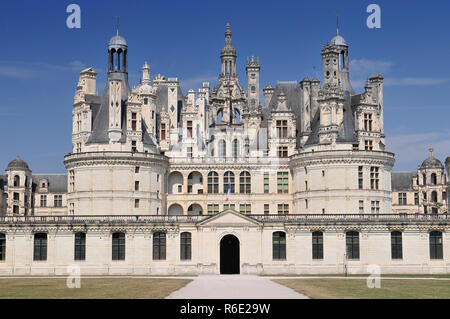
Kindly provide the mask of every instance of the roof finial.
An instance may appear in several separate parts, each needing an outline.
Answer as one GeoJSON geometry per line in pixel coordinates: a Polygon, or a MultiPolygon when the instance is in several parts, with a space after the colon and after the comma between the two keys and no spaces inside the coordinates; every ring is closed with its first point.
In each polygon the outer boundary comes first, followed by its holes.
{"type": "Polygon", "coordinates": [[[434,148],[432,146],[429,148],[430,156],[430,157],[434,157],[434,148]]]}
{"type": "Polygon", "coordinates": [[[339,35],[339,16],[337,11],[336,14],[336,23],[337,31],[337,35],[339,35]]]}
{"type": "Polygon", "coordinates": [[[117,16],[116,19],[116,33],[118,37],[119,34],[119,16],[117,16]]]}

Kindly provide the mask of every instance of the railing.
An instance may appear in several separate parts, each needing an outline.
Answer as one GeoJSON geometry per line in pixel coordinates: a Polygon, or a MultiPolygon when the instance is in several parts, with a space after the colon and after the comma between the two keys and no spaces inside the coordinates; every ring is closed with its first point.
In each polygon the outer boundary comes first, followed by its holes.
{"type": "MultiPolygon", "coordinates": [[[[56,224],[104,224],[161,223],[192,223],[194,224],[203,221],[212,217],[211,215],[189,216],[183,215],[174,216],[162,215],[106,215],[101,216],[87,215],[79,215],[75,216],[0,216],[0,224],[37,224],[41,223],[56,224]]],[[[245,215],[262,223],[307,223],[330,222],[445,222],[449,222],[450,218],[448,214],[354,214],[307,214],[293,215],[245,215]]]]}
{"type": "Polygon", "coordinates": [[[240,156],[234,157],[227,157],[219,156],[215,157],[211,156],[207,156],[203,157],[173,157],[169,158],[169,164],[184,164],[188,163],[193,164],[202,164],[206,165],[215,164],[252,164],[289,164],[289,158],[271,157],[266,156],[256,157],[244,157],[240,156]]]}

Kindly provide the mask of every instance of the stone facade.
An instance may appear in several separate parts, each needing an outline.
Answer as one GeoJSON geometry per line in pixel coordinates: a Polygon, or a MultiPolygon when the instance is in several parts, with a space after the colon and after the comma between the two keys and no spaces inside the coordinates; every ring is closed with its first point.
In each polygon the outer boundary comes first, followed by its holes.
{"type": "Polygon", "coordinates": [[[212,88],[206,81],[196,93],[193,89],[183,94],[178,79],[158,75],[151,81],[149,63],[143,65],[141,83],[133,88],[128,83],[128,44],[118,33],[108,43],[108,77],[102,94],[96,94],[96,71],[92,67],[81,71],[72,109],[73,128],[72,135],[73,151],[64,157],[67,175],[33,175],[27,164],[19,158],[11,162],[0,180],[0,274],[65,274],[68,265],[78,264],[84,274],[191,274],[214,273],[294,274],[307,273],[365,273],[369,264],[378,264],[385,273],[448,273],[450,268],[448,249],[449,225],[445,198],[448,194],[448,181],[442,164],[431,155],[419,168],[415,181],[412,173],[392,173],[394,154],[387,152],[384,131],[383,76],[377,74],[368,78],[363,92],[356,95],[350,82],[348,44],[338,33],[322,50],[322,80],[305,78],[301,81],[279,81],[274,88],[270,83],[263,89],[264,105],[260,102],[260,61],[252,57],[246,61],[247,89],[238,82],[236,50],[233,46],[231,29],[228,24],[225,33],[225,45],[221,52],[218,84],[212,88]],[[418,205],[397,205],[402,187],[419,194],[418,205]]]}

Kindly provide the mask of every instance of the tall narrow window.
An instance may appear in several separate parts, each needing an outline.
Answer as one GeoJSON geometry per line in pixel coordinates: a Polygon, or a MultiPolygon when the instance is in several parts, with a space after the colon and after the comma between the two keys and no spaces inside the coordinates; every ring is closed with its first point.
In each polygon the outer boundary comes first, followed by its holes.
{"type": "Polygon", "coordinates": [[[443,243],[442,232],[438,231],[432,231],[429,236],[430,252],[430,259],[443,259],[443,243]]]}
{"type": "Polygon", "coordinates": [[[287,120],[277,120],[276,123],[277,133],[277,137],[280,138],[286,138],[287,136],[287,120]]]}
{"type": "Polygon", "coordinates": [[[264,172],[264,193],[269,193],[269,174],[268,172],[264,172]]]}
{"type": "Polygon", "coordinates": [[[288,156],[288,147],[286,146],[279,146],[278,149],[278,157],[281,158],[287,158],[288,156]]]}
{"type": "Polygon", "coordinates": [[[414,193],[414,203],[415,205],[419,205],[419,194],[418,193],[414,193]]]}
{"type": "Polygon", "coordinates": [[[286,233],[284,232],[274,232],[273,235],[273,259],[276,260],[285,260],[286,258],[286,233]]]}
{"type": "Polygon", "coordinates": [[[125,234],[121,232],[117,232],[112,234],[112,260],[125,260],[125,234]]]}
{"type": "Polygon", "coordinates": [[[222,157],[226,157],[226,144],[225,140],[220,140],[218,145],[219,149],[218,155],[222,157]]]}
{"type": "Polygon", "coordinates": [[[6,238],[5,234],[1,233],[0,234],[0,261],[4,261],[6,258],[6,238]]]}
{"type": "Polygon", "coordinates": [[[74,170],[70,170],[69,173],[70,190],[72,192],[74,191],[75,185],[75,175],[74,170]]]}
{"type": "Polygon", "coordinates": [[[245,171],[240,173],[240,193],[244,193],[248,194],[251,193],[251,176],[249,172],[245,171]]]}
{"type": "Polygon", "coordinates": [[[74,260],[85,260],[86,242],[86,234],[81,232],[77,232],[79,233],[75,233],[74,252],[74,260]]]}
{"type": "Polygon", "coordinates": [[[187,156],[188,158],[192,158],[193,156],[193,148],[191,147],[187,147],[187,156]]]}
{"type": "Polygon", "coordinates": [[[137,152],[137,150],[136,141],[132,141],[132,146],[131,144],[132,147],[131,148],[132,152],[137,152]]]}
{"type": "Polygon", "coordinates": [[[371,213],[374,214],[379,214],[380,212],[380,202],[378,201],[371,201],[371,213]]]}
{"type": "Polygon", "coordinates": [[[233,140],[232,149],[233,157],[236,158],[240,156],[240,154],[239,141],[236,139],[233,140]]]}
{"type": "Polygon", "coordinates": [[[365,131],[372,131],[372,114],[368,113],[365,113],[364,116],[364,127],[365,131]]]}
{"type": "Polygon", "coordinates": [[[187,232],[182,232],[180,238],[180,259],[183,260],[191,260],[191,233],[187,232]]]}
{"type": "Polygon", "coordinates": [[[270,213],[270,205],[268,204],[264,204],[264,215],[269,215],[270,213]]]}
{"type": "Polygon", "coordinates": [[[364,214],[364,202],[365,201],[361,200],[359,202],[359,212],[360,214],[364,214]]]}
{"type": "Polygon", "coordinates": [[[34,255],[33,259],[36,261],[43,261],[47,260],[47,234],[45,233],[36,233],[34,236],[34,255]]]}
{"type": "Polygon", "coordinates": [[[405,193],[398,193],[398,204],[401,205],[406,205],[407,203],[407,199],[406,195],[408,194],[405,193]]]}
{"type": "Polygon", "coordinates": [[[54,195],[54,207],[62,207],[62,195],[54,195]]]}
{"type": "Polygon", "coordinates": [[[363,166],[359,166],[358,169],[358,185],[359,189],[363,189],[363,166]]]}
{"type": "Polygon", "coordinates": [[[436,173],[432,173],[431,176],[431,183],[432,185],[436,185],[437,183],[437,177],[436,173]]]}
{"type": "Polygon", "coordinates": [[[317,231],[316,231],[312,233],[312,258],[315,259],[323,259],[323,232],[317,231]]]}
{"type": "Polygon", "coordinates": [[[365,140],[365,150],[372,151],[373,149],[373,141],[371,140],[365,140]]]}
{"type": "Polygon", "coordinates": [[[166,138],[166,125],[165,123],[161,123],[161,129],[160,127],[161,133],[161,140],[165,140],[166,138]]]}
{"type": "Polygon", "coordinates": [[[131,121],[132,127],[132,131],[136,131],[137,129],[137,117],[135,112],[133,112],[131,113],[132,117],[131,121]]]}
{"type": "Polygon", "coordinates": [[[165,260],[166,258],[166,233],[162,232],[155,232],[153,235],[153,260],[165,260]]]}
{"type": "Polygon", "coordinates": [[[213,172],[208,173],[208,193],[213,193],[217,194],[218,193],[219,185],[219,181],[218,183],[219,178],[218,177],[218,173],[213,171],[213,172]]]}
{"type": "Polygon", "coordinates": [[[380,189],[379,188],[379,168],[377,167],[371,167],[370,169],[370,173],[371,189],[376,190],[380,189]]]}
{"type": "Polygon", "coordinates": [[[288,193],[289,190],[288,185],[288,172],[278,172],[277,175],[277,189],[278,193],[288,193]]]}
{"type": "Polygon", "coordinates": [[[42,207],[46,207],[47,205],[47,195],[40,195],[40,206],[42,207]]]}
{"type": "Polygon", "coordinates": [[[192,121],[187,121],[187,136],[188,138],[192,138],[193,132],[192,121]]]}
{"type": "Polygon", "coordinates": [[[139,181],[135,181],[135,191],[139,191],[139,181]]]}
{"type": "Polygon", "coordinates": [[[229,171],[227,171],[224,175],[224,181],[223,188],[225,193],[229,192],[228,191],[229,186],[230,188],[230,193],[235,193],[235,177],[233,172],[229,171]]]}
{"type": "Polygon", "coordinates": [[[20,183],[20,177],[17,175],[14,176],[14,181],[13,183],[14,187],[19,187],[20,183]]]}
{"type": "Polygon", "coordinates": [[[394,231],[392,232],[391,233],[391,255],[392,259],[402,259],[402,232],[398,231],[394,231]]]}
{"type": "Polygon", "coordinates": [[[348,231],[350,232],[346,232],[346,246],[347,258],[350,259],[359,259],[359,233],[355,231],[348,231]]]}

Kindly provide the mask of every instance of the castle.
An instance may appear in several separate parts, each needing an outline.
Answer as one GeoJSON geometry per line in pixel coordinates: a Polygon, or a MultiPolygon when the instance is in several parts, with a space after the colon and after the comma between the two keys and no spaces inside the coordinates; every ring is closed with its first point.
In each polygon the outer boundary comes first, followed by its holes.
{"type": "Polygon", "coordinates": [[[128,44],[118,33],[108,42],[108,78],[102,94],[97,94],[95,68],[81,70],[72,111],[72,151],[63,158],[68,174],[34,175],[25,161],[18,158],[10,162],[4,176],[0,176],[0,274],[64,274],[68,265],[77,264],[85,274],[290,273],[364,273],[368,264],[378,264],[385,273],[448,273],[450,269],[448,208],[450,157],[446,161],[446,170],[430,149],[430,155],[415,172],[392,173],[394,154],[386,151],[384,128],[383,77],[377,73],[366,80],[364,92],[356,94],[351,85],[349,73],[349,47],[339,32],[322,49],[322,82],[315,78],[266,85],[260,102],[260,62],[253,57],[246,61],[247,88],[240,85],[237,70],[237,52],[233,46],[231,29],[227,24],[217,85],[212,88],[206,81],[198,91],[190,90],[184,95],[177,79],[158,75],[151,81],[149,64],[144,62],[140,84],[131,88],[128,79],[128,44]]]}

